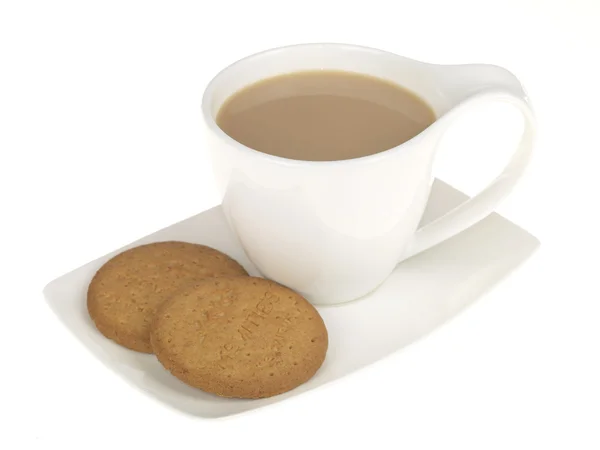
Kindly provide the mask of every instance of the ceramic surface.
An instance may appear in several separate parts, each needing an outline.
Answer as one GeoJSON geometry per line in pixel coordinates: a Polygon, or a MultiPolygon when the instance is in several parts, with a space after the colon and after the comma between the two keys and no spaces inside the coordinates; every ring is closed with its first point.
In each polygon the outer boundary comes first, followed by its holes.
{"type": "MultiPolygon", "coordinates": [[[[88,350],[117,374],[149,396],[180,411],[203,418],[225,416],[250,410],[287,399],[340,378],[377,361],[431,332],[470,304],[532,254],[539,242],[524,230],[496,214],[491,215],[476,225],[435,247],[399,264],[388,279],[375,291],[361,299],[340,305],[318,307],[328,329],[330,342],[326,362],[310,381],[289,393],[262,400],[241,400],[220,398],[185,385],[165,370],[152,355],[135,352],[119,346],[99,333],[89,317],[86,307],[86,293],[88,285],[95,272],[111,257],[124,249],[144,243],[174,239],[205,244],[220,249],[238,260],[252,274],[258,274],[227,225],[221,207],[216,207],[168,227],[85,265],[51,282],[44,291],[47,302],[60,320],[88,350]]],[[[430,223],[463,202],[467,197],[444,183],[436,180],[422,224],[430,223]]]]}

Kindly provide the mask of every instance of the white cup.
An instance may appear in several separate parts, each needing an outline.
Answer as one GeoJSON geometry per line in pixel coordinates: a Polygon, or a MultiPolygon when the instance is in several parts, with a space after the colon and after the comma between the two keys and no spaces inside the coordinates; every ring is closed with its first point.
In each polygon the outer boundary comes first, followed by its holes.
{"type": "Polygon", "coordinates": [[[248,256],[262,275],[294,289],[316,304],[334,304],[359,298],[377,288],[390,274],[398,263],[449,238],[486,217],[511,190],[522,175],[530,157],[535,129],[533,114],[521,85],[514,75],[502,68],[490,65],[434,65],[416,61],[376,49],[340,44],[305,44],[269,50],[243,59],[222,70],[207,86],[201,103],[217,185],[223,199],[223,209],[228,221],[248,256]],[[215,118],[226,99],[240,89],[259,80],[285,73],[322,69],[336,69],[367,74],[395,82],[416,93],[434,109],[437,120],[416,137],[387,151],[350,160],[317,162],[292,160],[255,151],[232,139],[218,127],[215,118]],[[485,102],[507,102],[518,108],[525,118],[524,132],[519,146],[503,172],[476,196],[432,223],[418,229],[419,222],[425,209],[433,180],[432,166],[440,138],[458,115],[475,105],[485,102]]]}

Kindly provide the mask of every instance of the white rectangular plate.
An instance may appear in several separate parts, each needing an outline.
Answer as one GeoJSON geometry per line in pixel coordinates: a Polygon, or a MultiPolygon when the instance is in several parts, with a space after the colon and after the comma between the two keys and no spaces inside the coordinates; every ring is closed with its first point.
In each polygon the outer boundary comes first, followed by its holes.
{"type": "MultiPolygon", "coordinates": [[[[536,238],[497,214],[493,214],[478,224],[445,242],[400,264],[386,282],[372,294],[348,304],[318,308],[327,326],[329,334],[329,348],[325,364],[310,381],[289,393],[262,400],[241,400],[220,398],[185,385],[164,369],[153,356],[128,350],[103,337],[96,329],[88,315],[86,307],[87,286],[95,272],[111,257],[127,248],[145,243],[167,240],[179,240],[204,244],[221,250],[239,261],[252,275],[258,273],[249,261],[228,228],[220,207],[215,207],[157,232],[81,267],[49,283],[44,290],[48,304],[65,326],[98,358],[126,380],[146,393],[183,412],[205,418],[227,416],[277,402],[330,382],[373,363],[424,336],[454,316],[531,255],[540,243],[536,238]]],[[[468,197],[443,182],[436,180],[423,221],[427,223],[463,202],[468,197]]]]}

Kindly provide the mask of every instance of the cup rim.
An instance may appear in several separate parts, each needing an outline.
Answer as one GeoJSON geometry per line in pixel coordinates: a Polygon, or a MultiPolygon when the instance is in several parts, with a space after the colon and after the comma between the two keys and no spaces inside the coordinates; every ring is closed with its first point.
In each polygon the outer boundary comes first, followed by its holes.
{"type": "Polygon", "coordinates": [[[277,164],[289,166],[331,166],[366,163],[373,163],[389,157],[421,139],[427,130],[432,127],[440,117],[436,116],[436,120],[424,130],[407,141],[391,148],[374,154],[349,159],[325,161],[297,160],[273,155],[256,150],[241,143],[228,135],[218,126],[209,106],[215,86],[221,76],[236,66],[249,60],[273,53],[276,53],[301,47],[336,47],[342,49],[363,51],[377,54],[387,57],[398,58],[416,65],[428,66],[433,65],[387,51],[371,47],[344,43],[301,43],[270,48],[241,58],[221,69],[208,83],[202,96],[201,107],[204,120],[209,129],[220,138],[242,152],[277,164]]]}

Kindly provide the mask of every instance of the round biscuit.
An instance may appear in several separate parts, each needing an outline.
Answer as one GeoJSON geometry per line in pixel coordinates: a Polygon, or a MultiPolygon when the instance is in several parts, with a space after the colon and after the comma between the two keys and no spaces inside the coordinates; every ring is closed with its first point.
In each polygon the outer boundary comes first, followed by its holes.
{"type": "Polygon", "coordinates": [[[283,393],[301,385],[312,377],[323,363],[328,345],[328,335],[324,322],[315,308],[299,294],[274,282],[259,277],[209,279],[202,280],[163,303],[155,315],[151,333],[151,343],[155,354],[164,367],[181,380],[190,385],[220,396],[243,398],[263,398],[283,393]]]}
{"type": "Polygon", "coordinates": [[[167,241],[139,246],[125,251],[112,258],[97,271],[88,288],[87,297],[87,306],[89,314],[100,332],[124,347],[141,352],[151,353],[150,336],[150,325],[157,308],[163,301],[188,284],[208,277],[231,276],[246,276],[247,272],[232,258],[210,247],[185,242],[167,241]]]}

